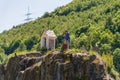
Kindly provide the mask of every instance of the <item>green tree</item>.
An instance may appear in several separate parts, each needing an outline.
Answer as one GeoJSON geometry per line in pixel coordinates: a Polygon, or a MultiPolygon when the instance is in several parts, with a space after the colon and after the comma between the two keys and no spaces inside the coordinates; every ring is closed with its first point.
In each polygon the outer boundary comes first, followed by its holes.
{"type": "Polygon", "coordinates": [[[45,18],[50,16],[49,12],[45,12],[43,16],[41,17],[45,18]]]}
{"type": "Polygon", "coordinates": [[[9,54],[8,55],[12,53],[19,47],[20,41],[21,40],[16,40],[18,41],[13,41],[8,47],[4,47],[5,53],[5,54],[9,54]]]}
{"type": "Polygon", "coordinates": [[[32,37],[31,38],[26,40],[25,43],[27,50],[31,50],[32,49],[34,45],[38,43],[38,39],[34,36],[32,37]]]}
{"type": "Polygon", "coordinates": [[[116,70],[120,72],[120,48],[119,48],[115,49],[115,51],[113,53],[113,62],[115,66],[116,70]]]}
{"type": "Polygon", "coordinates": [[[100,47],[100,52],[103,53],[111,53],[111,49],[112,49],[110,44],[102,44],[101,49],[100,47]]]}
{"type": "Polygon", "coordinates": [[[113,45],[114,49],[116,48],[120,48],[120,33],[117,32],[115,35],[115,37],[113,45]]]}
{"type": "Polygon", "coordinates": [[[21,42],[18,48],[18,51],[22,51],[26,50],[26,47],[24,43],[22,42],[21,42]]]}
{"type": "Polygon", "coordinates": [[[88,41],[88,36],[85,35],[87,34],[82,33],[79,38],[79,48],[82,47],[84,47],[88,49],[89,44],[88,41]]]}
{"type": "Polygon", "coordinates": [[[106,30],[104,31],[100,34],[101,44],[111,44],[113,42],[114,38],[114,37],[110,30],[106,30]]]}
{"type": "Polygon", "coordinates": [[[7,63],[8,58],[7,55],[4,54],[4,48],[3,50],[0,46],[0,64],[3,64],[7,63]]]}

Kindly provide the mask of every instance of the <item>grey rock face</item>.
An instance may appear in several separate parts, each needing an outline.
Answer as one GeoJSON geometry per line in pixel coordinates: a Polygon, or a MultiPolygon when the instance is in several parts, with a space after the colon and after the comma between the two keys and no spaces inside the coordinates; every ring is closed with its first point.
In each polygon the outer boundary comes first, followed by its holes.
{"type": "Polygon", "coordinates": [[[109,80],[106,77],[107,75],[105,63],[98,57],[95,55],[90,55],[81,53],[65,54],[55,51],[53,52],[51,52],[45,55],[43,55],[39,53],[30,53],[26,55],[21,55],[14,57],[10,58],[10,59],[6,67],[4,69],[4,66],[0,65],[0,80],[109,80]]]}

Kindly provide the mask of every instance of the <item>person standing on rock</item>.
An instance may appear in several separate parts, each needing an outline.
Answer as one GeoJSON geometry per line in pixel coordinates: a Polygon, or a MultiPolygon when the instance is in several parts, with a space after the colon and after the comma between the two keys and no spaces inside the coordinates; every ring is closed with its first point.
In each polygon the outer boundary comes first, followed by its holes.
{"type": "Polygon", "coordinates": [[[66,32],[64,32],[62,36],[63,36],[63,39],[62,48],[63,52],[65,50],[67,50],[67,43],[66,36],[66,32]]]}
{"type": "Polygon", "coordinates": [[[68,31],[67,30],[65,31],[67,44],[67,49],[71,48],[70,47],[70,35],[68,31]]]}
{"type": "Polygon", "coordinates": [[[69,49],[70,45],[70,35],[68,31],[66,30],[63,34],[63,40],[62,49],[63,51],[69,49]]]}

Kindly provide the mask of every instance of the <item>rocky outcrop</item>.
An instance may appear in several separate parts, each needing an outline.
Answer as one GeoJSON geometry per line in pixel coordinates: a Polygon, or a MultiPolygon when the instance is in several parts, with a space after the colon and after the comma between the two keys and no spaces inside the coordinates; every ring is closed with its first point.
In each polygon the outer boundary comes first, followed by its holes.
{"type": "Polygon", "coordinates": [[[6,67],[5,67],[1,65],[0,68],[0,80],[109,80],[107,79],[106,79],[107,73],[105,69],[106,69],[105,63],[98,57],[95,55],[90,55],[82,53],[78,53],[66,54],[61,53],[57,51],[50,52],[45,54],[44,55],[40,53],[30,53],[25,55],[21,55],[10,58],[10,59],[6,67]]]}
{"type": "Polygon", "coordinates": [[[4,80],[5,75],[4,71],[5,72],[4,66],[2,65],[0,65],[0,80],[4,80]]]}

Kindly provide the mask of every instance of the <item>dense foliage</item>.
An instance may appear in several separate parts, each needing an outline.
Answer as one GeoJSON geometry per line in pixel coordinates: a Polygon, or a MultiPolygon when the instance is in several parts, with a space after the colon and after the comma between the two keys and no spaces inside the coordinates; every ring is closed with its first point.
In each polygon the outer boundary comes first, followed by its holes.
{"type": "Polygon", "coordinates": [[[115,68],[120,72],[120,48],[117,48],[114,52],[114,58],[113,56],[115,68]]]}
{"type": "MultiPolygon", "coordinates": [[[[9,54],[26,50],[39,50],[40,38],[41,35],[43,31],[47,29],[51,29],[55,31],[56,35],[58,36],[57,41],[57,46],[58,48],[61,47],[61,34],[66,30],[68,30],[70,32],[71,36],[71,48],[84,48],[88,51],[93,50],[95,50],[102,55],[103,54],[109,54],[114,55],[113,52],[118,48],[120,48],[120,4],[120,0],[115,0],[117,1],[111,0],[73,0],[70,4],[57,8],[54,12],[50,13],[46,12],[42,17],[34,21],[16,26],[14,26],[11,30],[7,31],[4,31],[4,32],[0,34],[0,45],[1,49],[6,53],[4,54],[9,54]]],[[[116,67],[118,71],[120,70],[116,67]]]]}

